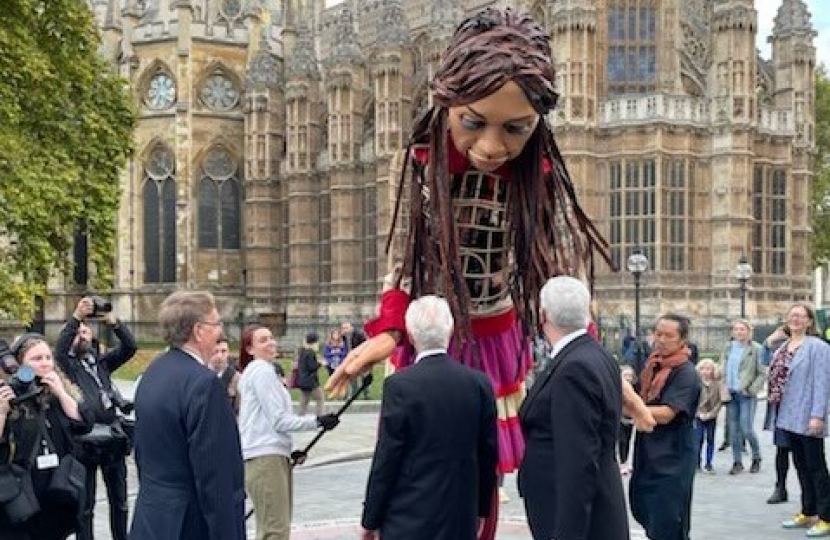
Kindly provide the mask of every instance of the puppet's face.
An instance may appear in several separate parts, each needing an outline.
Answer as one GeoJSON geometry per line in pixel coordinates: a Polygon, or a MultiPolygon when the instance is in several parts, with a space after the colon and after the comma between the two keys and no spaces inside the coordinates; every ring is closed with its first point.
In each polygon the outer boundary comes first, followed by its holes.
{"type": "Polygon", "coordinates": [[[475,168],[483,172],[492,172],[508,161],[518,156],[532,135],[539,121],[539,115],[531,105],[522,89],[514,81],[509,81],[494,93],[482,99],[462,106],[448,108],[450,132],[457,150],[465,156],[475,168]]]}

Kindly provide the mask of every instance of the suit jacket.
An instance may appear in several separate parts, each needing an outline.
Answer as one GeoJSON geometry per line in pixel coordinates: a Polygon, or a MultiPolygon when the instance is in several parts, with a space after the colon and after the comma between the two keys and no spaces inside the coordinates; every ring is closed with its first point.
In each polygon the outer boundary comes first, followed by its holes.
{"type": "Polygon", "coordinates": [[[787,381],[784,387],[776,421],[776,427],[802,435],[808,435],[808,426],[811,418],[819,418],[826,421],[822,436],[826,437],[828,433],[826,422],[830,397],[830,347],[818,337],[807,336],[795,353],[790,363],[787,381]]]}
{"type": "Polygon", "coordinates": [[[518,476],[519,493],[524,499],[529,524],[534,540],[627,540],[629,536],[626,506],[621,478],[615,455],[622,405],[621,379],[619,369],[610,354],[588,335],[582,335],[566,345],[554,358],[548,371],[538,378],[520,409],[519,416],[525,439],[526,451],[518,476]]]}
{"type": "Polygon", "coordinates": [[[186,352],[173,348],[156,359],[143,375],[136,392],[135,456],[138,469],[139,488],[129,540],[244,540],[244,492],[242,455],[235,417],[225,390],[215,374],[186,352]]]}
{"type": "Polygon", "coordinates": [[[368,482],[362,524],[364,528],[381,531],[381,538],[400,540],[472,540],[476,538],[477,516],[483,517],[489,514],[495,488],[497,457],[496,432],[496,407],[492,385],[484,374],[463,366],[444,353],[424,357],[415,365],[391,376],[385,380],[378,440],[368,482]]]}

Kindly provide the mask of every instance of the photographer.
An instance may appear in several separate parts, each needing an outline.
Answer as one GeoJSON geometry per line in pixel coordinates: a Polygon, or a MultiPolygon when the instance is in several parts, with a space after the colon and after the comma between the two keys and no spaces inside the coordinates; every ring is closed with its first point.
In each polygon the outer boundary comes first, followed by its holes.
{"type": "Polygon", "coordinates": [[[52,481],[65,457],[72,454],[72,436],[88,432],[92,425],[92,413],[83,402],[81,391],[55,368],[51,349],[41,334],[25,334],[14,343],[10,350],[19,366],[4,366],[3,378],[0,382],[0,461],[4,468],[0,474],[0,482],[9,487],[9,479],[25,488],[11,494],[13,498],[0,503],[0,531],[4,540],[64,540],[78,528],[78,514],[84,493],[79,493],[71,500],[59,496],[52,481]]]}
{"type": "Polygon", "coordinates": [[[81,389],[94,414],[95,425],[91,433],[75,441],[77,454],[87,470],[87,492],[78,540],[93,540],[93,518],[96,490],[96,471],[100,467],[105,482],[110,508],[110,526],[113,540],[127,540],[127,521],[128,513],[126,480],[127,472],[125,457],[129,454],[131,447],[118,415],[118,409],[125,408],[121,412],[128,414],[132,405],[125,402],[111,380],[111,374],[134,356],[138,348],[130,331],[118,321],[111,305],[96,297],[84,297],[78,303],[72,316],[61,331],[56,344],[56,357],[60,366],[81,389]],[[93,334],[86,320],[97,317],[112,329],[120,343],[117,348],[100,356],[93,344],[93,334]]]}

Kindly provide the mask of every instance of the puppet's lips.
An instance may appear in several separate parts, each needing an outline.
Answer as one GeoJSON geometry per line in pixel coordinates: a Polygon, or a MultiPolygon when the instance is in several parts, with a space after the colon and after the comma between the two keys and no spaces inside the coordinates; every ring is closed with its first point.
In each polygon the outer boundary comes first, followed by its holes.
{"type": "Polygon", "coordinates": [[[477,169],[484,172],[491,172],[497,169],[503,165],[509,160],[507,156],[497,159],[489,159],[478,155],[471,150],[468,150],[468,157],[472,165],[477,169]]]}

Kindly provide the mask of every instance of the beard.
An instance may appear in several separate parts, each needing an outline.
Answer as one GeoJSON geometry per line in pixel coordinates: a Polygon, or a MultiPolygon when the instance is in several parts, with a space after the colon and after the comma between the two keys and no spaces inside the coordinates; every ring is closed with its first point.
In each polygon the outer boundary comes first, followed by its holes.
{"type": "Polygon", "coordinates": [[[91,348],[91,343],[84,339],[80,339],[77,343],[75,347],[75,351],[77,356],[81,357],[86,355],[90,352],[91,348]]]}

